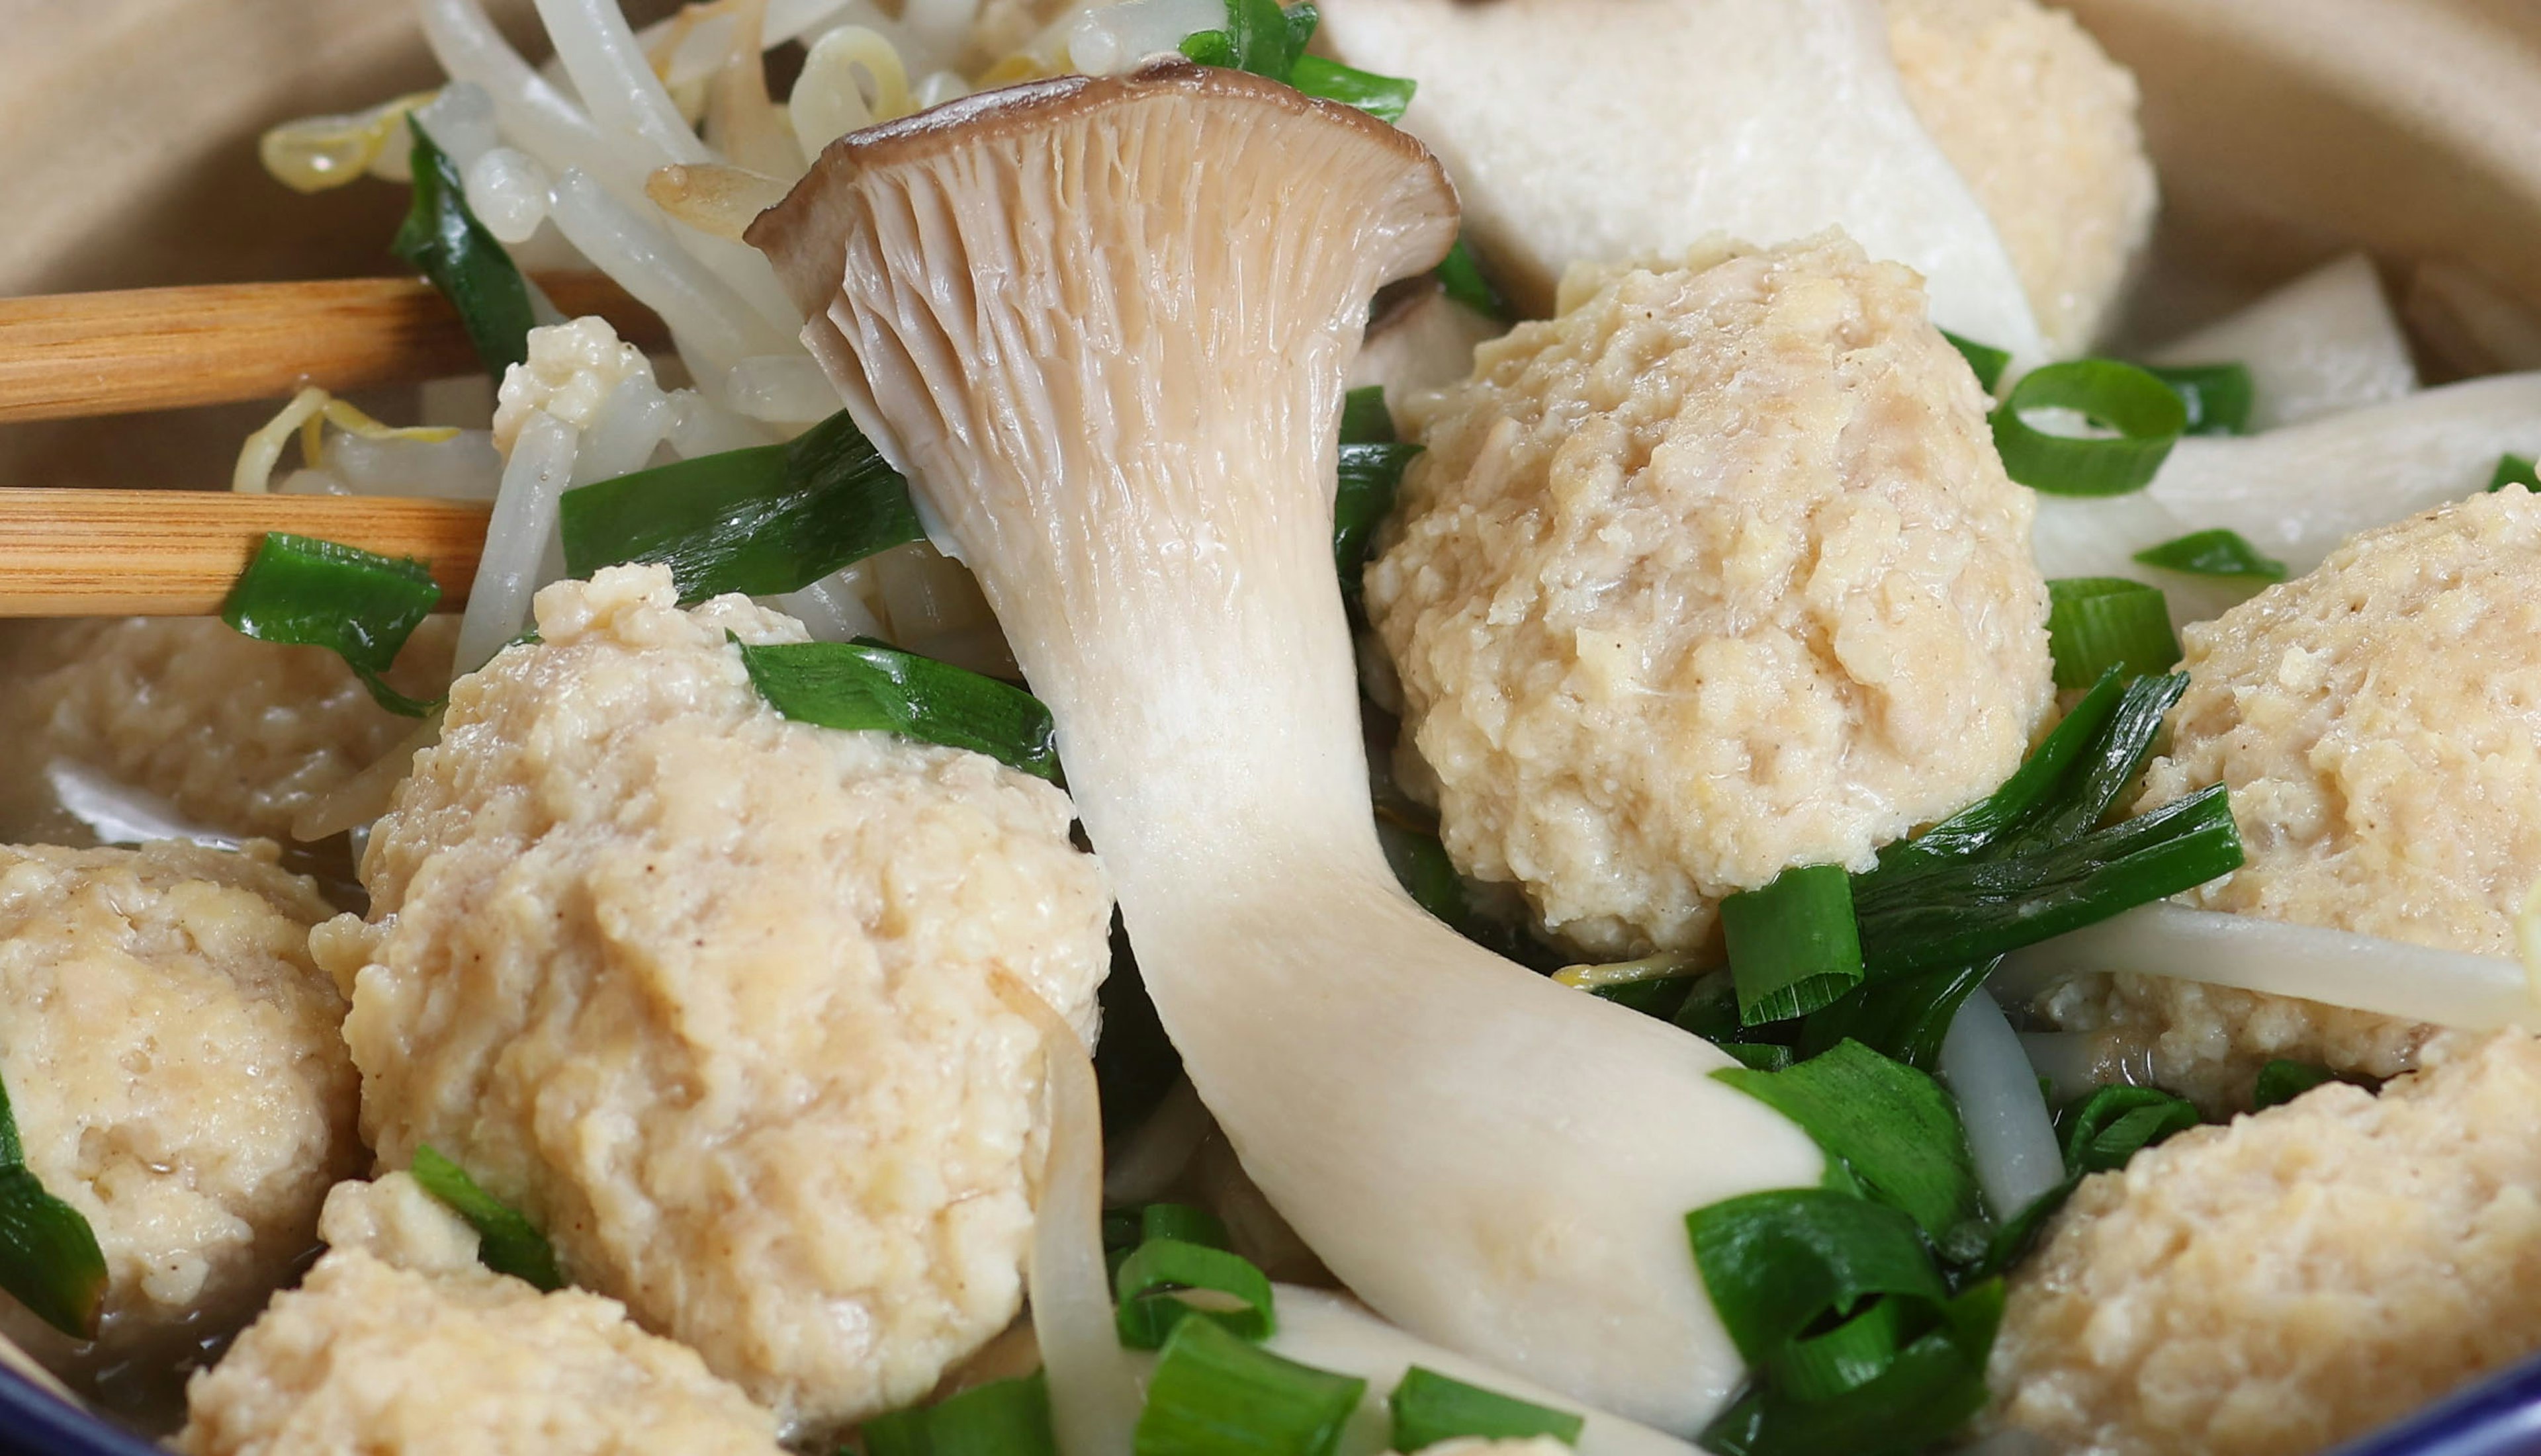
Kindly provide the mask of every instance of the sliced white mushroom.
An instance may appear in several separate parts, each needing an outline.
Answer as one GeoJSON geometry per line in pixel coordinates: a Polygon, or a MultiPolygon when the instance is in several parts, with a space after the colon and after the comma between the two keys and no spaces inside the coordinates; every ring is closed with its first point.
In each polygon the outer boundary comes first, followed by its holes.
{"type": "Polygon", "coordinates": [[[751,229],[814,322],[805,336],[875,442],[906,468],[940,536],[976,571],[1031,685],[1053,710],[1072,795],[1112,877],[1150,992],[1198,1090],[1260,1187],[1335,1273],[1392,1321],[1587,1404],[1679,1431],[1700,1426],[1744,1374],[1689,1257],[1683,1215],[1727,1196],[1817,1181],[1824,1158],[1800,1129],[1707,1075],[1731,1059],[1668,1026],[1553,983],[1469,943],[1419,910],[1394,882],[1374,834],[1348,632],[1330,550],[1336,430],[1345,376],[1376,287],[1434,264],[1457,233],[1454,198],[1437,164],[1412,138],[1364,115],[1239,73],[1167,63],[1125,79],[1070,77],[986,94],[833,143],[801,185],[751,229]]]}
{"type": "Polygon", "coordinates": [[[1910,107],[1889,51],[1884,16],[1869,0],[1335,0],[1323,6],[1319,42],[1351,65],[1419,81],[1406,126],[1432,146],[1457,181],[1478,245],[1524,307],[1541,313],[1569,263],[1676,256],[1715,233],[1770,246],[1840,226],[1876,257],[1908,262],[1928,279],[1933,318],[1945,327],[2040,363],[2047,348],[2009,255],[1987,214],[1910,107]]]}

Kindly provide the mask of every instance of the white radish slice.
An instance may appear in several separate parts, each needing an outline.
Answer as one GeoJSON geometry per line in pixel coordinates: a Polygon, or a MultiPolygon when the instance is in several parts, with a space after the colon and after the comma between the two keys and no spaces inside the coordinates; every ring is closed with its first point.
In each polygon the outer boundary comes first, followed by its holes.
{"type": "Polygon", "coordinates": [[[2010,258],[1987,214],[1910,108],[1890,55],[1881,8],[1861,0],[1337,0],[1323,7],[1319,40],[1346,63],[1420,83],[1405,124],[1446,163],[1478,245],[1522,306],[1542,312],[1568,264],[1679,257],[1711,234],[1769,245],[1843,227],[1874,257],[1908,262],[1927,278],[1935,320],[1962,335],[2006,349],[2025,365],[2044,361],[2048,350],[2010,258]]]}
{"type": "Polygon", "coordinates": [[[2250,429],[2264,431],[2402,398],[2419,390],[2419,381],[2411,352],[2369,258],[2361,252],[2346,255],[2273,292],[2238,312],[2164,345],[2147,356],[2155,364],[2241,363],[2249,369],[2255,387],[2250,429]]]}

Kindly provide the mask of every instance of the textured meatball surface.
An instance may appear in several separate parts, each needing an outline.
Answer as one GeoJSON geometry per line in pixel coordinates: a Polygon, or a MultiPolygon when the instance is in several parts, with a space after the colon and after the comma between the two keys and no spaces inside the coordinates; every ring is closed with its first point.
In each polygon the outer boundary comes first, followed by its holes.
{"type": "Polygon", "coordinates": [[[1970,371],[1927,320],[1917,275],[1829,235],[1768,251],[1712,249],[1676,268],[1608,270],[1571,287],[1573,307],[1478,349],[1474,378],[1412,407],[1425,446],[1365,587],[1371,619],[1399,671],[1416,762],[1403,765],[1406,783],[1434,791],[1448,852],[1469,876],[1520,885],[1543,927],[1593,955],[1702,945],[1720,898],[1802,863],[1868,867],[1878,846],[1982,797],[2015,767],[2051,701],[2043,583],[2027,552],[2032,497],[2002,473],[1970,371]]]}
{"type": "Polygon", "coordinates": [[[707,1370],[693,1352],[639,1330],[617,1301],[574,1289],[547,1293],[476,1266],[474,1232],[399,1172],[373,1184],[340,1184],[327,1200],[324,1231],[330,1247],[299,1288],[281,1294],[216,1366],[188,1385],[189,1421],[175,1445],[189,1456],[778,1456],[775,1418],[707,1370]]]}
{"type": "Polygon", "coordinates": [[[2464,1045],[2375,1095],[2334,1082],[2268,1112],[2186,1133],[2080,1186],[2041,1252],[2015,1274],[1991,1369],[1996,1421],[2041,1434],[2064,1450],[2121,1456],[2301,1456],[2360,1433],[2541,1347],[2541,1144],[2531,1136],[2533,1107],[2541,1104],[2541,1040],[2506,1034],[2464,1045]]]}
{"type": "Polygon", "coordinates": [[[709,1365],[802,1429],[826,1429],[910,1401],[1014,1316],[1032,1214],[1026,1184],[1042,1150],[1039,1037],[1002,998],[1028,991],[1090,1033],[1095,988],[1108,966],[1109,894],[1096,862],[1070,844],[1071,803],[1059,789],[974,753],[786,721],[760,699],[727,634],[758,643],[803,639],[797,623],[731,596],[683,612],[662,568],[617,568],[539,593],[540,644],[511,647],[454,688],[444,730],[373,831],[364,866],[374,925],[321,928],[320,958],[353,977],[346,1036],[363,1074],[363,1125],[388,1167],[428,1142],[547,1230],[573,1282],[624,1301],[640,1323],[699,1350],[709,1365]]]}
{"type": "MultiPolygon", "coordinates": [[[[83,619],[44,626],[24,652],[33,675],[14,689],[19,711],[39,750],[89,764],[123,783],[166,798],[188,817],[231,833],[284,839],[300,811],[349,780],[412,733],[416,722],[381,709],[343,660],[325,649],[271,645],[245,637],[216,618],[83,619]]],[[[443,615],[419,625],[390,678],[403,692],[429,699],[446,683],[459,619],[443,615]]]]}
{"type": "Polygon", "coordinates": [[[2066,356],[2084,352],[2103,329],[2150,232],[2157,200],[2155,176],[2139,125],[2137,83],[2070,15],[2030,0],[1885,0],[1890,39],[1910,104],[1996,224],[2049,343],[2066,356]]]}
{"type": "Polygon", "coordinates": [[[310,1247],[326,1189],[359,1164],[355,1074],[338,1032],[346,1003],[308,955],[309,927],[329,912],[307,881],[273,867],[273,846],[260,841],[238,853],[164,842],[137,850],[0,847],[0,1067],[28,1165],[47,1191],[85,1215],[105,1256],[109,1280],[97,1346],[81,1347],[0,1295],[0,1330],[63,1373],[85,1377],[123,1359],[166,1362],[248,1316],[310,1247]]]}
{"type": "MultiPolygon", "coordinates": [[[[2182,633],[2191,684],[2172,716],[2170,748],[2150,765],[2139,811],[2225,783],[2247,858],[2243,867],[2182,897],[2203,907],[2484,954],[2513,954],[2513,916],[2541,871],[2541,502],[2518,485],[2360,534],[2315,570],[2182,633]]],[[[2069,1027],[2100,1030],[2110,1062],[2140,1057],[2156,1080],[2214,1108],[2246,1107],[2250,1081],[2267,1059],[2285,1057],[2382,1077],[2411,1067],[2432,1028],[2305,1002],[2123,975],[2075,984],[2049,1001],[2046,1010],[2069,1027]]]]}

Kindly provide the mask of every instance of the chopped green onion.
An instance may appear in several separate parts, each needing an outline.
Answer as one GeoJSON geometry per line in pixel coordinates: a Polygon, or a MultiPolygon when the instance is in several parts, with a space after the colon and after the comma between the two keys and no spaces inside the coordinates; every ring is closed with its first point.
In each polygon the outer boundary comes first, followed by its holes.
{"type": "Polygon", "coordinates": [[[1401,885],[1422,909],[1451,927],[1462,928],[1470,914],[1463,882],[1437,836],[1411,828],[1381,814],[1376,821],[1380,845],[1401,885]]]}
{"type": "Polygon", "coordinates": [[[23,1146],[5,1087],[0,1085],[0,1285],[29,1311],[75,1341],[94,1339],[110,1278],[91,1224],[76,1208],[50,1194],[25,1162],[23,1146]]]}
{"type": "Polygon", "coordinates": [[[2095,742],[2118,710],[2126,687],[2122,672],[2112,667],[2093,685],[2011,776],[1990,796],[1912,839],[1889,847],[1880,857],[1880,865],[1854,885],[1857,897],[1871,880],[1931,861],[1975,857],[2035,816],[2051,800],[2072,765],[2095,742]]]}
{"type": "Polygon", "coordinates": [[[1916,975],[1868,982],[1802,1022],[1795,1051],[1802,1057],[1816,1057],[1847,1040],[1854,1040],[1887,1057],[1927,1074],[1937,1073],[1940,1047],[1957,1009],[1990,974],[1996,963],[1992,960],[1916,975]]]}
{"type": "Polygon", "coordinates": [[[1580,1415],[1555,1410],[1461,1382],[1418,1365],[1411,1366],[1389,1398],[1395,1452],[1414,1453],[1440,1442],[1458,1438],[1507,1440],[1549,1435],[1574,1447],[1585,1422],[1580,1415]]]}
{"type": "Polygon", "coordinates": [[[2123,1168],[2137,1152],[2200,1123],[2195,1105],[2171,1093],[2147,1086],[2114,1085],[2099,1087],[2069,1118],[2065,1150],[2068,1173],[2076,1176],[2123,1168]]]}
{"type": "Polygon", "coordinates": [[[1905,1456],[1936,1446],[1983,1408],[1988,1398],[1984,1365],[2001,1315],[2002,1285],[1991,1279],[1971,1286],[1941,1308],[1938,1326],[1904,1348],[1878,1376],[1836,1394],[1810,1400],[1767,1382],[1752,1388],[1701,1434],[1701,1446],[1721,1456],[1905,1456]]]}
{"type": "Polygon", "coordinates": [[[1970,340],[1945,329],[1940,331],[1945,340],[1962,355],[1973,371],[1982,389],[1990,395],[1994,392],[2011,359],[2010,352],[1970,340]]]}
{"type": "Polygon", "coordinates": [[[2069,1176],[2043,1193],[2007,1220],[1997,1226],[1984,1256],[1971,1273],[1972,1278],[1989,1278],[2005,1272],[2027,1255],[2045,1228],[2078,1185],[2078,1177],[2069,1176]]]}
{"type": "Polygon", "coordinates": [[[969,670],[863,638],[848,643],[744,644],[735,639],[747,672],[762,697],[783,717],[836,729],[889,731],[925,742],[983,753],[1025,773],[1054,780],[1057,770],[1053,724],[1048,708],[1024,690],[969,670]]]}
{"type": "Polygon", "coordinates": [[[423,563],[387,557],[332,542],[277,532],[268,533],[224,601],[220,615],[233,629],[262,642],[327,648],[344,659],[381,707],[403,716],[423,717],[437,704],[406,697],[388,685],[384,676],[414,630],[439,602],[441,591],[423,563]]]}
{"type": "Polygon", "coordinates": [[[2255,1078],[2252,1110],[2257,1111],[2284,1104],[2322,1085],[2343,1078],[2326,1067],[2284,1059],[2273,1059],[2263,1066],[2255,1078]]]}
{"type": "Polygon", "coordinates": [[[1505,299],[1489,281],[1463,238],[1459,238],[1433,272],[1449,299],[1491,319],[1505,320],[1511,316],[1511,311],[1505,299]]]}
{"type": "Polygon", "coordinates": [[[1842,1164],[1873,1200],[1902,1212],[1937,1245],[1950,1246],[1979,1212],[1979,1190],[1954,1102],[1931,1076],[1849,1040],[1824,1053],[1776,1073],[1726,1068],[1711,1075],[1781,1112],[1811,1136],[1833,1163],[1842,1164]]]}
{"type": "Polygon", "coordinates": [[[416,1146],[407,1171],[425,1191],[460,1214],[479,1235],[479,1261],[493,1271],[519,1278],[544,1292],[562,1288],[565,1283],[549,1242],[527,1217],[485,1192],[460,1166],[427,1144],[416,1146]]]}
{"type": "Polygon", "coordinates": [[[1289,1361],[1241,1339],[1213,1321],[1187,1319],[1176,1325],[1150,1377],[1146,1405],[1133,1433],[1133,1456],[1332,1456],[1346,1422],[1365,1395],[1366,1382],[1289,1361]]]}
{"type": "Polygon", "coordinates": [[[1752,1365],[1762,1365],[1830,1316],[1845,1315],[1875,1294],[1901,1294],[1939,1305],[1948,1293],[1914,1219],[1884,1205],[1822,1189],[1783,1189],[1736,1197],[1693,1212],[1686,1219],[1696,1261],[1715,1310],[1741,1354],[1752,1365]]]}
{"type": "Polygon", "coordinates": [[[1405,469],[1423,447],[1407,444],[1343,444],[1339,447],[1334,534],[1335,559],[1345,598],[1354,603],[1361,594],[1364,563],[1376,529],[1393,509],[1405,469]]]}
{"type": "Polygon", "coordinates": [[[2241,867],[2243,855],[2223,786],[2217,785],[2085,836],[1991,860],[1920,866],[1858,889],[1854,902],[1866,963],[1876,977],[1902,976],[1974,963],[2103,920],[2141,904],[2182,892],[2241,867]]]}
{"type": "Polygon", "coordinates": [[[2177,392],[2188,414],[2184,434],[2196,436],[2236,436],[2246,434],[2255,399],[2255,386],[2247,367],[2237,363],[2194,366],[2145,366],[2145,371],[2177,392]]]}
{"type": "Polygon", "coordinates": [[[1185,57],[1200,65],[1235,69],[1233,50],[1227,33],[1221,29],[1192,33],[1183,38],[1178,47],[1185,57]]]}
{"type": "Polygon", "coordinates": [[[2193,575],[2273,582],[2285,580],[2286,565],[2257,551],[2246,539],[2230,529],[2210,529],[2185,535],[2137,553],[2134,558],[2140,564],[2193,575]]]}
{"type": "Polygon", "coordinates": [[[497,241],[469,211],[460,171],[411,114],[405,120],[412,137],[410,209],[391,243],[394,254],[416,268],[451,302],[489,374],[499,382],[510,365],[527,363],[527,334],[536,322],[528,287],[515,263],[497,241]]]}
{"type": "Polygon", "coordinates": [[[1368,385],[1346,391],[1343,397],[1339,438],[1343,445],[1391,444],[1397,441],[1397,430],[1382,385],[1368,385]]]}
{"type": "Polygon", "coordinates": [[[2187,689],[2188,675],[2177,673],[2130,679],[2102,729],[2092,739],[2084,756],[2070,769],[2056,798],[1995,845],[1992,857],[2016,855],[2067,842],[2097,828],[2138,779],[2156,742],[2168,713],[2187,689]]]}
{"type": "Polygon", "coordinates": [[[1389,123],[1399,123],[1416,92],[1416,83],[1409,79],[1374,74],[1310,54],[1299,55],[1286,78],[1291,86],[1306,96],[1341,103],[1366,112],[1389,123]]]}
{"type": "Polygon", "coordinates": [[[2492,493],[2502,490],[2510,485],[2520,484],[2533,491],[2541,492],[2541,467],[2533,459],[2509,453],[2501,457],[2494,470],[2487,490],[2492,493]]]}
{"type": "Polygon", "coordinates": [[[1720,914],[1743,1025],[1751,1026],[1800,1016],[1829,1005],[1860,983],[1864,972],[1848,875],[1840,866],[1787,868],[1761,889],[1729,895],[1720,904],[1720,914]]]}
{"type": "Polygon", "coordinates": [[[2048,624],[2055,684],[2063,690],[2088,686],[2113,666],[2131,675],[2163,672],[2181,660],[2181,650],[2171,625],[2166,600],[2159,589],[2125,578],[2075,578],[2048,583],[2051,604],[2048,624]]]}
{"type": "Polygon", "coordinates": [[[1725,1048],[1743,1035],[1735,976],[1725,969],[1708,972],[1696,979],[1679,1005],[1667,1015],[1673,1024],[1725,1048]]]}
{"type": "Polygon", "coordinates": [[[1232,1332],[1248,1340],[1266,1339],[1276,1330],[1271,1287],[1265,1274],[1249,1261],[1225,1249],[1150,1235],[1120,1264],[1114,1280],[1119,1305],[1116,1321],[1121,1344],[1132,1349],[1158,1349],[1176,1327],[1195,1315],[1225,1325],[1232,1332]],[[1225,1308],[1199,1305],[1180,1297],[1185,1290],[1203,1290],[1239,1301],[1239,1307],[1225,1308]]]}
{"type": "Polygon", "coordinates": [[[1789,1046],[1767,1042],[1724,1041],[1717,1043],[1718,1048],[1738,1062],[1748,1071],[1776,1073],[1787,1070],[1794,1064],[1794,1053],[1789,1046]]]}
{"type": "Polygon", "coordinates": [[[986,1383],[950,1397],[933,1407],[901,1411],[866,1421],[861,1427],[865,1456],[1057,1456],[1044,1373],[986,1383]]]}
{"type": "Polygon", "coordinates": [[[1139,1213],[1137,1226],[1142,1240],[1169,1239],[1215,1249],[1231,1248],[1227,1231],[1222,1221],[1207,1211],[1180,1203],[1158,1202],[1146,1205],[1139,1213]]]}
{"type": "Polygon", "coordinates": [[[2087,359],[2047,366],[2025,376],[1991,417],[1995,441],[2007,473],[2015,481],[2049,493],[2083,496],[2128,494],[2148,484],[2187,425],[2187,408],[2176,390],[2143,370],[2110,360],[2087,359]],[[2077,410],[2095,423],[2118,432],[2116,438],[2097,439],[2049,434],[2026,423],[2022,412],[2046,407],[2077,410]]]}
{"type": "Polygon", "coordinates": [[[642,561],[668,564],[685,604],[727,592],[761,595],[794,591],[874,553],[924,537],[904,477],[888,465],[842,410],[790,443],[720,452],[647,469],[568,491],[560,499],[559,527],[568,573],[580,579],[608,566],[642,561]]]}

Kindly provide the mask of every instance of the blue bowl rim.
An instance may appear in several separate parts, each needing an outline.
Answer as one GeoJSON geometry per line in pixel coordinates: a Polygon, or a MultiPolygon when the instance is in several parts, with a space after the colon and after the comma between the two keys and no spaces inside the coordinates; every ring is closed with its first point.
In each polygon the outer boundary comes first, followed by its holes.
{"type": "MultiPolygon", "coordinates": [[[[2487,1378],[2337,1450],[2329,1456],[2534,1456],[2541,1451],[2541,1356],[2487,1378]]],[[[0,1366],[0,1451],[17,1456],[167,1456],[160,1447],[55,1396],[16,1370],[0,1366]]]]}

